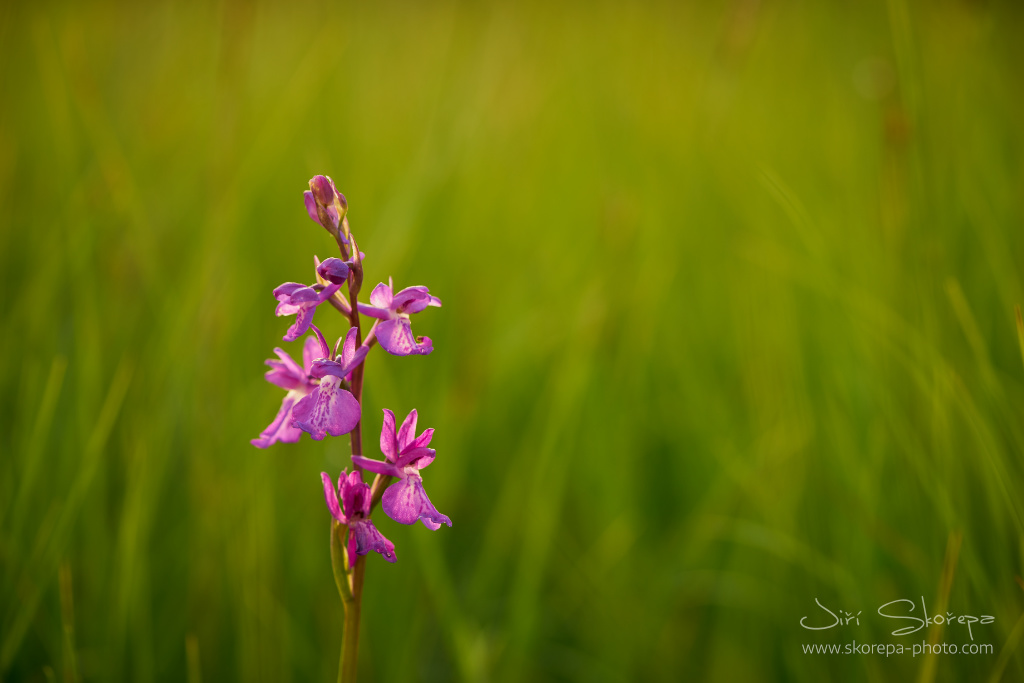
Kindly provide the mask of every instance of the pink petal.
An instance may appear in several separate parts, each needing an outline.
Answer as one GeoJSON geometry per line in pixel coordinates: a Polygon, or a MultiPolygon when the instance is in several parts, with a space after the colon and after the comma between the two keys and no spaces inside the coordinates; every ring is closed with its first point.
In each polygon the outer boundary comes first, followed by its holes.
{"type": "Polygon", "coordinates": [[[306,308],[300,308],[296,313],[296,320],[288,329],[283,338],[284,341],[294,341],[304,334],[308,329],[312,321],[315,311],[315,307],[308,307],[306,308]]]}
{"type": "Polygon", "coordinates": [[[358,467],[376,474],[381,474],[387,476],[401,477],[403,473],[393,464],[386,462],[369,459],[362,456],[351,456],[353,463],[358,467]]]}
{"type": "Polygon", "coordinates": [[[368,484],[364,483],[361,478],[361,473],[355,469],[342,483],[341,489],[343,509],[349,518],[368,515],[370,506],[371,490],[368,484]]]}
{"type": "Polygon", "coordinates": [[[348,524],[348,520],[343,513],[339,503],[332,479],[326,472],[322,472],[322,480],[326,502],[329,509],[333,517],[338,521],[344,524],[348,524]]]}
{"type": "Polygon", "coordinates": [[[321,357],[322,347],[317,337],[312,336],[306,338],[303,348],[303,366],[304,374],[308,376],[311,371],[313,361],[321,357]]]}
{"type": "Polygon", "coordinates": [[[371,306],[358,301],[357,308],[361,314],[381,320],[388,320],[391,316],[390,309],[371,306]]]}
{"type": "Polygon", "coordinates": [[[305,207],[310,218],[315,222],[319,224],[319,219],[315,199],[312,192],[308,190],[304,192],[304,201],[305,207]]]}
{"type": "Polygon", "coordinates": [[[354,521],[350,527],[351,535],[355,540],[355,552],[359,555],[368,554],[371,550],[380,553],[385,560],[392,563],[396,561],[393,544],[384,537],[376,528],[370,519],[354,521]]]}
{"type": "Polygon", "coordinates": [[[426,344],[419,344],[412,333],[410,324],[408,320],[400,318],[384,321],[378,324],[376,334],[381,347],[390,354],[400,356],[415,354],[426,355],[433,350],[428,339],[426,344]]]}
{"type": "Polygon", "coordinates": [[[403,451],[414,438],[418,416],[417,410],[413,409],[406,417],[398,432],[397,436],[399,452],[403,451]]]}
{"type": "Polygon", "coordinates": [[[412,467],[417,470],[421,470],[431,464],[435,458],[437,452],[433,449],[427,448],[413,448],[404,450],[396,465],[397,468],[404,469],[408,467],[412,467]]]}
{"type": "Polygon", "coordinates": [[[370,301],[373,306],[385,309],[390,309],[393,297],[391,287],[383,283],[379,283],[372,291],[370,295],[370,301]]]}
{"type": "Polygon", "coordinates": [[[289,392],[285,397],[279,410],[273,422],[261,433],[260,438],[251,440],[252,445],[261,448],[266,448],[277,442],[293,443],[298,441],[301,434],[300,430],[292,426],[293,411],[297,397],[295,393],[289,392]]]}
{"type": "Polygon", "coordinates": [[[384,415],[380,439],[380,449],[382,453],[388,461],[393,462],[397,461],[398,453],[395,428],[395,417],[393,412],[387,408],[383,410],[384,415]]]}
{"type": "Polygon", "coordinates": [[[393,484],[386,489],[382,498],[382,508],[387,515],[397,522],[404,524],[412,524],[419,520],[429,529],[434,530],[439,529],[442,523],[451,526],[451,520],[436,510],[425,493],[421,478],[417,475],[405,478],[393,484]]]}
{"type": "Polygon", "coordinates": [[[354,327],[350,327],[350,328],[346,335],[341,352],[342,357],[341,362],[347,364],[353,360],[356,349],[357,334],[358,330],[354,327]]]}
{"type": "Polygon", "coordinates": [[[315,390],[296,404],[293,410],[295,426],[309,433],[314,440],[322,440],[326,434],[338,436],[348,433],[358,424],[361,412],[360,406],[352,394],[340,387],[340,379],[329,376],[323,379],[315,390]]]}
{"type": "Polygon", "coordinates": [[[421,286],[414,286],[406,288],[395,294],[391,303],[391,309],[397,312],[409,314],[417,313],[425,309],[428,305],[430,298],[427,287],[421,286]]]}
{"type": "Polygon", "coordinates": [[[408,446],[411,448],[420,448],[428,446],[431,442],[434,431],[434,428],[428,428],[408,446]]]}

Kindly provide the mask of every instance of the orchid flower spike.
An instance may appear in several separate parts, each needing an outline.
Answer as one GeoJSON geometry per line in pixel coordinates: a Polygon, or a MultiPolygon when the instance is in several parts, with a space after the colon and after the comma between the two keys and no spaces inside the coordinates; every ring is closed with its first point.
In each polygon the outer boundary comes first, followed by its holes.
{"type": "Polygon", "coordinates": [[[404,524],[413,524],[419,519],[428,529],[437,530],[443,523],[451,527],[451,520],[446,515],[439,513],[427,497],[419,471],[429,465],[435,459],[435,450],[427,447],[432,439],[433,428],[426,429],[419,437],[415,437],[417,410],[411,411],[396,433],[394,412],[385,408],[380,443],[380,448],[386,459],[384,462],[353,455],[352,460],[356,466],[372,472],[400,479],[385,490],[381,501],[384,512],[395,521],[404,524]]]}
{"type": "Polygon", "coordinates": [[[315,337],[310,336],[306,339],[303,349],[303,364],[301,368],[286,352],[279,348],[273,349],[279,360],[270,359],[265,362],[273,369],[265,373],[266,380],[286,390],[287,393],[273,422],[261,433],[260,438],[251,440],[252,444],[260,448],[266,448],[277,442],[293,443],[298,441],[302,431],[293,425],[293,410],[296,403],[318,387],[309,377],[313,362],[322,348],[315,337]]]}
{"type": "Polygon", "coordinates": [[[358,555],[366,555],[372,550],[381,554],[385,560],[392,563],[396,561],[393,544],[380,533],[369,518],[371,501],[371,487],[363,482],[360,471],[355,470],[351,473],[342,472],[339,477],[336,491],[330,476],[325,471],[321,474],[327,506],[335,519],[342,524],[347,525],[349,530],[347,544],[349,567],[353,566],[358,555]]]}
{"type": "Polygon", "coordinates": [[[441,307],[441,299],[429,294],[428,288],[423,286],[408,287],[393,295],[390,279],[389,284],[379,283],[370,294],[370,306],[359,302],[358,309],[360,313],[382,320],[376,327],[376,336],[383,348],[392,355],[403,356],[414,354],[425,355],[433,351],[432,343],[429,337],[415,338],[411,330],[410,315],[422,311],[429,306],[441,307]]]}

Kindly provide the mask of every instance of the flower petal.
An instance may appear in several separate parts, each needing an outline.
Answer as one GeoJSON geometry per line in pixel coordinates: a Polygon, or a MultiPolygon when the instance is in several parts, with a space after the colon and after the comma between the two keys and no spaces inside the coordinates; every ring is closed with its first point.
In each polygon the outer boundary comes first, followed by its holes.
{"type": "Polygon", "coordinates": [[[335,197],[336,189],[332,179],[328,176],[322,175],[315,175],[308,183],[312,194],[317,203],[326,206],[333,204],[335,197]]]}
{"type": "MultiPolygon", "coordinates": [[[[333,283],[324,286],[318,293],[318,303],[322,303],[330,298],[335,293],[341,289],[341,284],[333,283]]],[[[319,288],[319,285],[315,286],[319,288]]]]}
{"type": "Polygon", "coordinates": [[[294,392],[289,392],[285,397],[279,410],[273,422],[261,433],[260,438],[251,440],[252,445],[261,448],[266,448],[277,442],[294,443],[298,441],[301,434],[300,430],[292,426],[293,416],[293,411],[298,395],[294,392]]]}
{"type": "Polygon", "coordinates": [[[295,311],[296,315],[296,320],[288,329],[283,338],[284,341],[295,341],[307,331],[312,322],[315,311],[315,306],[302,306],[295,311]]]}
{"type": "Polygon", "coordinates": [[[358,301],[357,306],[358,310],[361,314],[381,320],[388,320],[391,316],[390,309],[371,306],[358,301]]]}
{"type": "Polygon", "coordinates": [[[330,357],[331,351],[322,333],[316,325],[310,323],[310,328],[314,331],[316,339],[319,345],[318,358],[325,358],[330,357]]]}
{"type": "Polygon", "coordinates": [[[322,345],[317,336],[311,336],[306,338],[303,348],[303,367],[304,375],[308,376],[311,371],[313,361],[321,357],[322,349],[322,345]]]}
{"type": "Polygon", "coordinates": [[[362,456],[354,456],[351,457],[354,464],[358,467],[376,474],[381,474],[387,476],[401,477],[404,474],[393,464],[386,462],[369,459],[362,456]]]}
{"type": "Polygon", "coordinates": [[[343,508],[346,514],[350,518],[369,515],[371,490],[368,484],[363,482],[359,470],[353,470],[340,484],[343,508]]]}
{"type": "Polygon", "coordinates": [[[336,491],[332,479],[326,472],[321,472],[322,480],[327,506],[335,519],[343,524],[348,524],[348,520],[340,507],[336,491]]]}
{"type": "Polygon", "coordinates": [[[394,463],[398,457],[398,451],[395,426],[395,414],[389,409],[383,409],[384,414],[380,439],[380,450],[387,460],[394,463]]]}
{"type": "MultiPolygon", "coordinates": [[[[273,350],[280,360],[269,359],[264,363],[273,368],[265,373],[265,380],[288,391],[305,389],[309,383],[303,370],[286,352],[279,348],[273,350]]],[[[308,389],[301,393],[308,393],[308,389]]]]}
{"type": "Polygon", "coordinates": [[[351,326],[346,335],[341,352],[341,363],[348,364],[353,360],[356,348],[356,344],[358,333],[358,329],[351,326]]]}
{"type": "Polygon", "coordinates": [[[402,454],[396,464],[396,468],[403,469],[410,467],[420,470],[432,463],[436,455],[436,450],[428,448],[412,448],[403,451],[402,454]]]}
{"type": "Polygon", "coordinates": [[[305,207],[310,218],[315,222],[319,224],[319,218],[317,212],[316,202],[312,192],[307,190],[303,194],[305,207]]]}
{"type": "Polygon", "coordinates": [[[350,392],[341,388],[339,379],[329,376],[323,379],[315,390],[296,404],[293,410],[294,425],[300,429],[309,433],[314,440],[322,440],[327,433],[334,437],[349,433],[359,422],[361,411],[359,403],[350,392]]]}
{"type": "Polygon", "coordinates": [[[311,366],[310,375],[315,378],[322,378],[329,375],[343,379],[345,374],[342,370],[344,366],[335,361],[321,358],[314,361],[311,366]]]}
{"type": "Polygon", "coordinates": [[[422,336],[417,338],[417,348],[416,353],[422,355],[427,355],[433,351],[432,341],[430,337],[422,336]]]}
{"type": "Polygon", "coordinates": [[[420,448],[428,446],[431,442],[434,431],[434,428],[428,428],[418,437],[411,443],[409,445],[410,448],[420,448]]]}
{"type": "Polygon", "coordinates": [[[423,355],[429,354],[434,348],[425,337],[427,343],[423,344],[418,343],[412,333],[409,321],[403,318],[382,321],[377,326],[376,336],[382,348],[392,355],[403,356],[416,354],[423,355]]]}
{"type": "Polygon", "coordinates": [[[350,527],[350,534],[355,537],[356,554],[361,555],[368,554],[371,550],[380,553],[387,562],[395,562],[394,544],[385,538],[376,528],[370,519],[355,520],[350,527]]]}
{"type": "Polygon", "coordinates": [[[373,306],[385,309],[390,309],[391,307],[393,296],[391,287],[383,283],[379,283],[372,291],[370,295],[370,301],[373,306]]]}
{"type": "Polygon", "coordinates": [[[296,292],[307,287],[301,284],[292,282],[287,282],[279,286],[273,290],[274,297],[279,301],[284,301],[289,299],[296,292]]]}
{"type": "Polygon", "coordinates": [[[451,520],[436,510],[424,491],[421,478],[417,475],[405,478],[393,484],[386,489],[382,498],[382,508],[387,515],[397,522],[404,524],[412,524],[419,520],[429,529],[434,530],[439,529],[442,523],[451,526],[451,520]]]}
{"type": "Polygon", "coordinates": [[[418,415],[416,409],[412,409],[403,422],[399,430],[397,436],[399,452],[401,453],[409,444],[414,439],[418,415]]]}
{"type": "Polygon", "coordinates": [[[315,288],[306,286],[293,287],[294,283],[285,283],[274,290],[275,297],[279,301],[293,305],[299,305],[305,303],[314,302],[319,299],[320,294],[315,288]]]}
{"type": "Polygon", "coordinates": [[[428,305],[430,297],[428,288],[423,286],[412,286],[406,288],[395,294],[391,303],[391,309],[399,313],[413,314],[424,310],[428,305]]]}

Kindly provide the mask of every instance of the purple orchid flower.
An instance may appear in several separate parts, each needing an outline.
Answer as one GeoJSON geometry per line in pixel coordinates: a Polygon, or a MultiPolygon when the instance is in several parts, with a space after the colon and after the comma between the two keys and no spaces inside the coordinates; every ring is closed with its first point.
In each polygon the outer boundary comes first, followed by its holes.
{"type": "Polygon", "coordinates": [[[275,311],[277,316],[296,315],[296,320],[283,337],[283,341],[293,341],[297,339],[308,330],[312,322],[316,307],[327,300],[340,289],[341,284],[322,285],[318,284],[310,286],[289,282],[281,285],[274,290],[273,294],[279,302],[275,311]]]}
{"type": "Polygon", "coordinates": [[[270,382],[286,390],[287,393],[273,422],[260,434],[260,438],[251,440],[252,444],[260,448],[266,448],[277,442],[293,443],[298,441],[302,431],[292,425],[294,407],[296,403],[316,389],[317,385],[309,377],[314,360],[322,350],[316,338],[311,336],[306,339],[303,350],[303,366],[299,366],[286,352],[279,348],[273,349],[279,360],[270,359],[265,362],[273,369],[265,373],[265,378],[270,382]]]}
{"type": "Polygon", "coordinates": [[[321,474],[327,506],[335,519],[349,528],[347,547],[350,567],[354,565],[357,555],[366,555],[372,550],[381,554],[385,560],[392,563],[396,561],[393,544],[380,533],[369,518],[371,501],[371,487],[363,482],[359,471],[355,470],[349,474],[344,471],[338,477],[337,492],[330,477],[325,471],[321,474]]]}
{"type": "Polygon", "coordinates": [[[435,450],[427,447],[432,439],[433,428],[426,429],[419,437],[415,436],[417,417],[417,410],[412,410],[396,433],[394,412],[385,408],[380,443],[380,449],[388,461],[384,462],[353,455],[352,459],[356,466],[375,473],[400,478],[385,490],[381,501],[384,512],[395,521],[404,524],[413,524],[419,519],[428,529],[437,530],[443,523],[451,527],[451,519],[438,512],[425,493],[419,471],[429,465],[435,459],[435,450]]]}
{"type": "MultiPolygon", "coordinates": [[[[347,212],[347,202],[344,196],[337,190],[333,181],[329,176],[318,175],[309,180],[310,190],[304,192],[304,201],[307,212],[311,219],[321,225],[333,234],[339,234],[339,227],[347,212]]],[[[348,240],[342,232],[341,237],[343,242],[347,244],[348,240]]]]}
{"type": "Polygon", "coordinates": [[[309,433],[314,440],[322,440],[326,434],[338,436],[351,432],[361,419],[361,407],[356,398],[346,389],[341,386],[342,381],[348,377],[353,369],[362,363],[369,349],[365,345],[356,350],[357,328],[349,328],[339,360],[331,360],[329,351],[321,336],[322,356],[311,362],[310,375],[321,380],[314,390],[296,403],[292,410],[294,426],[309,433]]]}
{"type": "Polygon", "coordinates": [[[381,320],[376,329],[376,336],[383,348],[392,355],[405,356],[412,354],[426,355],[433,351],[432,343],[429,337],[415,338],[411,330],[410,315],[421,311],[430,306],[441,307],[441,300],[429,294],[428,288],[423,286],[411,286],[393,295],[390,278],[389,284],[379,283],[370,294],[371,306],[359,302],[358,307],[359,312],[381,320]]]}

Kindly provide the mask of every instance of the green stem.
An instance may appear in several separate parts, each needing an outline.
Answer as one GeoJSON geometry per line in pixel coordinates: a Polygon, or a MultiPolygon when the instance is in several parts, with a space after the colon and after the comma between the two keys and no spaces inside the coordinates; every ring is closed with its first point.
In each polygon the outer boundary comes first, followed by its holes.
{"type": "Polygon", "coordinates": [[[348,576],[348,569],[345,557],[348,527],[332,519],[331,526],[331,532],[330,547],[333,573],[338,591],[343,603],[346,607],[353,599],[351,588],[348,576]]]}
{"type": "Polygon", "coordinates": [[[366,556],[359,556],[352,572],[352,601],[345,604],[345,625],[338,679],[338,683],[354,683],[357,679],[357,664],[359,633],[359,625],[361,609],[361,600],[366,556]]]}

